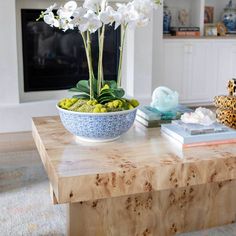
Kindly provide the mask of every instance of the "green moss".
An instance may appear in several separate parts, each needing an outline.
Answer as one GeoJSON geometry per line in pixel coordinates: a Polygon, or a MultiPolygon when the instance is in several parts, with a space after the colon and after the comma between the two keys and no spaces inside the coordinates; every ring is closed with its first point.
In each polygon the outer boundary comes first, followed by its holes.
{"type": "Polygon", "coordinates": [[[80,99],[76,98],[63,98],[58,104],[61,108],[72,111],[90,113],[98,113],[115,112],[120,111],[129,110],[133,109],[139,105],[138,101],[134,99],[130,100],[124,99],[111,101],[103,105],[102,104],[98,104],[97,100],[80,99]]]}
{"type": "Polygon", "coordinates": [[[139,105],[139,103],[136,99],[132,99],[128,102],[134,107],[140,106],[139,105]]]}

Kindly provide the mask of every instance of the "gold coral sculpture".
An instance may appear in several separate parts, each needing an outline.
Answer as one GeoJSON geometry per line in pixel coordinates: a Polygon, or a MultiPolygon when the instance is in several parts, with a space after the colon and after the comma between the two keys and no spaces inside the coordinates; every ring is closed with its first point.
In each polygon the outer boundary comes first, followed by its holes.
{"type": "Polygon", "coordinates": [[[228,82],[228,86],[229,96],[233,96],[236,92],[236,79],[233,79],[228,82]]]}
{"type": "Polygon", "coordinates": [[[217,108],[216,113],[218,121],[232,128],[236,129],[236,79],[233,79],[228,82],[227,90],[228,88],[229,95],[227,96],[216,96],[214,100],[215,105],[217,108]]]}

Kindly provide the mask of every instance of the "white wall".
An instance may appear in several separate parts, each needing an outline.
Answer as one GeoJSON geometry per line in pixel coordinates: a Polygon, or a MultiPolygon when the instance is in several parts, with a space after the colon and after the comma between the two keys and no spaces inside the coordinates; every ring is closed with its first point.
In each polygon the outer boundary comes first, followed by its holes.
{"type": "MultiPolygon", "coordinates": [[[[19,12],[20,6],[29,6],[28,3],[35,4],[38,6],[39,1],[45,5],[45,2],[53,3],[55,1],[49,0],[42,1],[34,0],[9,0],[5,1],[0,1],[0,18],[1,22],[7,22],[7,24],[2,24],[0,42],[0,69],[1,73],[0,78],[0,133],[5,132],[13,132],[31,130],[31,117],[56,115],[57,113],[55,107],[56,101],[58,94],[50,93],[50,100],[47,100],[39,102],[30,102],[31,98],[27,102],[22,95],[23,86],[21,81],[23,72],[22,65],[21,40],[19,26],[19,12]],[[18,16],[18,20],[16,22],[16,16],[18,16]]],[[[127,44],[124,71],[124,86],[127,91],[127,95],[134,96],[143,103],[149,103],[154,84],[152,79],[153,77],[153,63],[155,48],[158,42],[154,42],[156,32],[155,23],[156,18],[154,15],[154,22],[150,24],[147,28],[139,29],[134,32],[129,32],[127,39],[127,44]]],[[[40,99],[45,98],[43,94],[40,99]]],[[[157,76],[155,74],[155,80],[157,80],[157,76]]]]}
{"type": "Polygon", "coordinates": [[[0,104],[6,104],[17,103],[19,102],[18,85],[17,57],[16,56],[16,24],[14,11],[15,7],[15,0],[9,0],[5,1],[0,1],[0,21],[2,24],[0,34],[0,104]]]}
{"type": "MultiPolygon", "coordinates": [[[[68,96],[68,94],[66,90],[51,91],[29,92],[24,92],[23,71],[23,61],[22,42],[22,38],[21,17],[21,9],[45,9],[49,6],[53,4],[55,1],[53,0],[35,1],[37,0],[16,0],[16,22],[17,48],[17,52],[18,58],[17,56],[18,64],[18,76],[19,92],[19,96],[20,102],[25,102],[42,101],[54,99],[60,99],[60,98],[68,96]]],[[[56,1],[58,5],[62,5],[64,1],[56,1]]]]}

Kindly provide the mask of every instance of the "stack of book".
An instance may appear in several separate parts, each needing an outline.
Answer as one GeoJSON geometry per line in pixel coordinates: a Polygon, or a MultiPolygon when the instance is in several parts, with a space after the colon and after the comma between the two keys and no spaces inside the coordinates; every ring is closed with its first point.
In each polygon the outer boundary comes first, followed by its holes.
{"type": "Polygon", "coordinates": [[[195,124],[186,124],[181,121],[172,121],[172,124],[166,124],[161,126],[161,130],[163,134],[183,147],[189,147],[200,146],[213,145],[233,143],[236,143],[236,131],[221,124],[216,122],[212,125],[206,126],[195,124]]]}
{"type": "Polygon", "coordinates": [[[172,27],[170,32],[172,36],[185,36],[200,37],[200,28],[198,27],[172,27]]]}
{"type": "Polygon", "coordinates": [[[154,127],[160,127],[161,125],[162,124],[171,123],[172,120],[175,120],[180,118],[183,113],[188,112],[192,112],[193,110],[185,106],[181,105],[178,106],[178,107],[170,112],[166,112],[164,113],[150,106],[143,106],[138,109],[137,112],[136,120],[144,126],[149,128],[154,127]]]}

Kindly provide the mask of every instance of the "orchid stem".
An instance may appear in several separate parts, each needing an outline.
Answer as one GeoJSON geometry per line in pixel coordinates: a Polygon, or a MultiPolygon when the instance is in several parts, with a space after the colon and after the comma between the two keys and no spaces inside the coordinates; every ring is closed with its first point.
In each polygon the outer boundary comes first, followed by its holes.
{"type": "Polygon", "coordinates": [[[127,25],[121,25],[121,40],[120,53],[119,62],[118,73],[117,86],[120,87],[121,87],[122,73],[123,58],[123,54],[125,42],[126,33],[127,29],[127,25]]]}
{"type": "Polygon", "coordinates": [[[100,95],[101,91],[104,78],[103,71],[103,59],[104,43],[105,27],[105,25],[103,25],[102,30],[103,31],[99,32],[99,53],[98,70],[98,76],[97,85],[98,91],[98,95],[100,95]]]}
{"type": "Polygon", "coordinates": [[[89,31],[87,31],[87,36],[86,38],[85,33],[81,32],[82,37],[85,47],[86,55],[88,64],[89,72],[89,77],[90,93],[90,100],[94,99],[94,94],[93,85],[94,75],[92,61],[91,43],[91,39],[89,31]]]}

